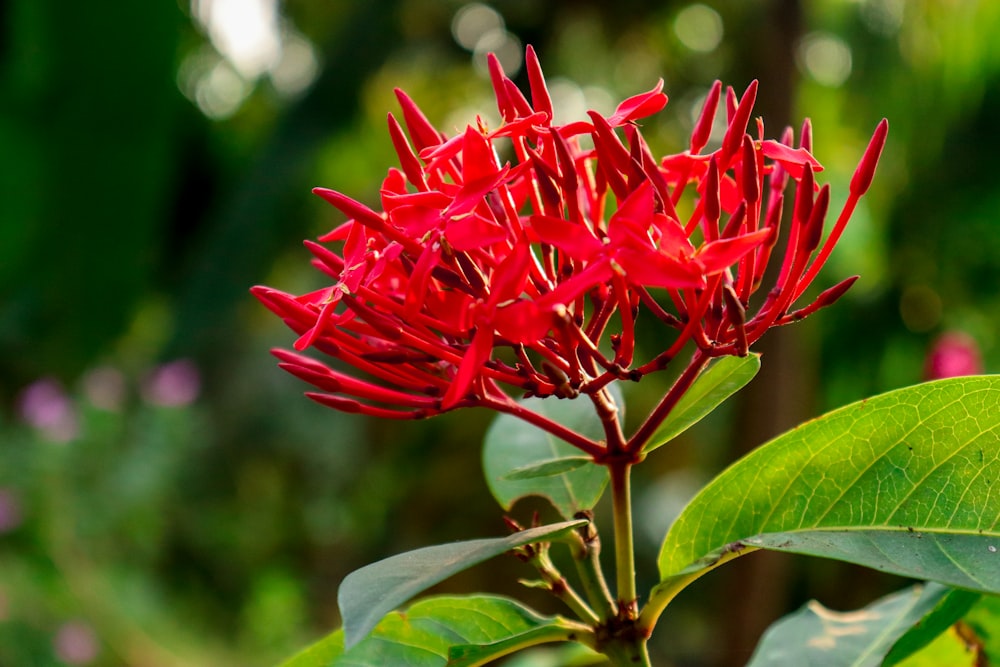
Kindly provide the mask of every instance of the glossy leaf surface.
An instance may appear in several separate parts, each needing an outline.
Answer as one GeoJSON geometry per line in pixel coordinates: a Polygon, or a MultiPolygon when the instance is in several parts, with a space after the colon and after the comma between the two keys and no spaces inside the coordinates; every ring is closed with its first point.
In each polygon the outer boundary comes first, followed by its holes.
{"type": "Polygon", "coordinates": [[[500,597],[485,596],[441,596],[418,601],[404,611],[396,611],[384,617],[364,639],[347,650],[343,649],[343,631],[339,630],[282,665],[282,667],[381,667],[385,665],[404,665],[411,667],[468,667],[484,664],[518,649],[552,641],[563,641],[580,632],[581,628],[562,618],[541,616],[515,601],[500,597]]]}
{"type": "Polygon", "coordinates": [[[1000,592],[1000,376],[981,376],[944,380],[898,390],[847,406],[808,423],[764,445],[730,467],[698,494],[672,526],[658,556],[662,580],[710,567],[724,551],[738,545],[822,556],[848,561],[905,576],[936,581],[983,592],[1000,592]]]}
{"type": "Polygon", "coordinates": [[[698,422],[753,379],[759,370],[761,363],[759,354],[751,354],[745,357],[724,357],[715,361],[702,373],[678,402],[667,418],[655,432],[645,450],[651,451],[665,444],[698,422]]]}
{"type": "MultiPolygon", "coordinates": [[[[578,511],[592,509],[600,498],[608,480],[607,468],[590,463],[577,461],[581,454],[580,450],[546,432],[511,415],[501,414],[493,422],[486,435],[483,450],[483,466],[487,483],[494,497],[508,511],[518,499],[534,495],[548,498],[564,518],[571,519],[578,511]],[[540,468],[543,472],[556,461],[571,461],[564,472],[536,475],[531,472],[540,468]]],[[[603,431],[592,402],[584,396],[571,400],[529,398],[521,401],[524,406],[588,437],[603,439],[603,431]]],[[[622,414],[623,400],[613,385],[612,392],[622,414]]]]}
{"type": "Polygon", "coordinates": [[[338,592],[338,602],[343,620],[346,646],[350,648],[362,639],[388,613],[421,592],[456,573],[520,546],[543,541],[555,541],[587,522],[579,520],[528,529],[502,538],[490,538],[458,542],[422,548],[387,558],[354,571],[345,578],[338,592]]]}
{"type": "Polygon", "coordinates": [[[897,642],[928,614],[934,611],[951,593],[950,589],[935,583],[907,589],[884,598],[862,609],[849,612],[834,612],[813,600],[797,612],[777,622],[766,632],[747,667],[799,667],[806,664],[812,667],[880,667],[885,657],[897,642]]]}

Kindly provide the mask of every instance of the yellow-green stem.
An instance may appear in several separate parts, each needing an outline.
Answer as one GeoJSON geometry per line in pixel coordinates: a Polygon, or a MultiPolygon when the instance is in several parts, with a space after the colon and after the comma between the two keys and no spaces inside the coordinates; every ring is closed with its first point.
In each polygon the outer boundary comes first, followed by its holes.
{"type": "Polygon", "coordinates": [[[619,618],[623,620],[637,618],[637,597],[635,581],[634,550],[630,482],[631,463],[615,461],[609,465],[613,506],[617,594],[619,610],[619,618]]]}

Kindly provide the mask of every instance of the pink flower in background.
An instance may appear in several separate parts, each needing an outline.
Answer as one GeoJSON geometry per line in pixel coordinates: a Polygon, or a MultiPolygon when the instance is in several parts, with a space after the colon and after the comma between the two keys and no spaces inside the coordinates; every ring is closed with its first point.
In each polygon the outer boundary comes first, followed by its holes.
{"type": "Polygon", "coordinates": [[[18,403],[19,412],[22,419],[40,432],[43,436],[52,441],[61,443],[70,441],[77,436],[79,429],[78,418],[76,408],[60,383],[52,378],[44,378],[33,383],[22,391],[18,403]]]}
{"type": "Polygon", "coordinates": [[[200,375],[196,366],[189,360],[181,359],[164,364],[153,370],[145,379],[142,386],[142,396],[152,404],[168,407],[177,407],[187,405],[195,401],[200,393],[201,384],[200,375]]]}
{"type": "Polygon", "coordinates": [[[931,348],[925,361],[924,375],[927,380],[931,380],[970,375],[982,374],[984,369],[978,345],[972,337],[962,332],[947,332],[936,339],[931,348]]]}
{"type": "Polygon", "coordinates": [[[65,663],[72,665],[85,665],[91,663],[97,658],[99,651],[99,644],[95,633],[90,625],[81,621],[69,621],[60,626],[53,640],[53,647],[57,657],[65,663]]]}
{"type": "MultiPolygon", "coordinates": [[[[251,292],[298,335],[294,351],[274,350],[284,369],[319,388],[308,397],[336,409],[389,418],[419,418],[470,405],[511,412],[551,430],[559,428],[515,406],[513,396],[598,397],[611,381],[636,380],[665,368],[685,347],[693,345],[703,358],[744,354],[771,327],[796,321],[839,298],[855,280],[849,277],[806,304],[795,305],[823,266],[871,180],[886,137],[887,122],[880,122],[851,182],[846,203],[824,240],[831,190],[815,181],[822,166],[811,154],[811,126],[806,122],[797,145],[789,128],[777,140],[765,139],[762,121],[749,125],[758,85],[754,81],[742,95],[715,82],[685,152],[654,158],[637,123],[667,105],[661,84],[623,101],[609,117],[591,110],[587,121],[553,125],[553,107],[537,57],[529,46],[526,59],[531,101],[505,76],[496,57],[489,58],[491,78],[502,122],[494,129],[479,121],[451,138],[436,130],[410,98],[397,90],[403,123],[388,115],[388,130],[400,162],[382,180],[380,211],[333,190],[314,190],[350,219],[314,242],[307,241],[315,267],[330,277],[332,284],[299,297],[260,285],[251,292]],[[637,358],[634,327],[644,317],[662,329],[662,347],[647,358],[637,358]],[[720,147],[704,153],[720,105],[728,123],[720,147]],[[775,282],[765,284],[765,274],[780,232],[786,236],[775,282]],[[300,353],[310,348],[337,361],[337,368],[300,353]],[[751,297],[763,287],[767,292],[750,313],[751,297]],[[784,209],[790,208],[788,230],[781,232],[784,209]]],[[[580,437],[575,443],[594,454],[600,448],[580,437]]]]}

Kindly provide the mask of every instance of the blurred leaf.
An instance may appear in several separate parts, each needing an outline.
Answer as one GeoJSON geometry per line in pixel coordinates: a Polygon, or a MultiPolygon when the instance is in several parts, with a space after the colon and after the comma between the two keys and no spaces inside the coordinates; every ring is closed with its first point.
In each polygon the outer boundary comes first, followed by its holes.
{"type": "MultiPolygon", "coordinates": [[[[889,667],[903,661],[909,656],[921,650],[966,614],[983,596],[980,594],[958,589],[950,589],[938,602],[918,623],[914,625],[895,643],[883,662],[883,667],[889,667]]],[[[928,590],[937,584],[926,583],[928,590]]]]}
{"type": "Polygon", "coordinates": [[[754,547],[814,555],[856,563],[888,572],[986,592],[1000,592],[1000,442],[996,434],[1000,426],[1000,375],[943,380],[898,390],[839,409],[782,435],[734,464],[698,494],[669,530],[658,559],[663,584],[681,574],[692,574],[715,564],[723,553],[754,547]]]}
{"type": "Polygon", "coordinates": [[[981,667],[992,663],[986,654],[980,638],[976,636],[969,626],[963,623],[959,622],[949,628],[923,649],[900,663],[900,667],[981,667]]]}
{"type": "MultiPolygon", "coordinates": [[[[484,664],[520,648],[553,641],[566,640],[582,628],[561,618],[541,616],[517,602],[505,598],[484,595],[463,597],[435,597],[420,601],[401,612],[395,612],[385,617],[370,634],[329,665],[333,667],[380,667],[384,665],[405,665],[409,667],[465,667],[484,664]]],[[[322,663],[304,662],[285,667],[318,667],[322,663]]]]}
{"type": "Polygon", "coordinates": [[[1000,664],[1000,596],[983,596],[967,615],[964,620],[983,641],[990,664],[1000,664]]]}
{"type": "Polygon", "coordinates": [[[518,468],[509,472],[503,479],[510,480],[522,480],[553,476],[574,470],[593,461],[587,456],[569,456],[544,461],[518,468]]]}
{"type": "Polygon", "coordinates": [[[928,614],[934,611],[949,594],[949,588],[934,584],[915,586],[881,599],[860,610],[842,613],[829,610],[813,600],[797,612],[778,621],[766,632],[747,667],[799,667],[804,664],[813,667],[879,667],[896,642],[928,614]]]}
{"type": "Polygon", "coordinates": [[[760,355],[755,353],[742,357],[724,357],[713,362],[695,381],[653,435],[645,448],[646,452],[659,448],[698,422],[731,396],[750,382],[756,375],[760,368],[760,355]]]}
{"type": "Polygon", "coordinates": [[[318,641],[294,656],[281,663],[280,667],[329,667],[334,664],[334,660],[340,657],[344,651],[344,633],[341,628],[326,637],[318,641]]]}
{"type": "Polygon", "coordinates": [[[488,538],[426,547],[387,558],[354,571],[344,579],[338,593],[338,602],[343,620],[347,647],[355,645],[374,627],[384,615],[426,589],[456,573],[520,546],[536,542],[558,540],[587,521],[577,520],[523,530],[503,538],[488,538]]]}
{"type": "MultiPolygon", "coordinates": [[[[572,518],[578,511],[592,509],[601,496],[608,480],[607,469],[589,462],[554,475],[523,477],[521,473],[544,465],[546,470],[555,461],[580,458],[580,450],[548,433],[511,415],[501,414],[495,418],[486,434],[483,449],[483,466],[487,483],[494,497],[505,510],[509,510],[519,498],[536,495],[548,498],[565,519],[572,518]]],[[[582,396],[575,399],[530,398],[519,401],[522,405],[566,427],[592,438],[603,439],[603,429],[591,401],[582,396]]],[[[610,389],[622,413],[624,404],[617,386],[613,384],[610,389]]]]}

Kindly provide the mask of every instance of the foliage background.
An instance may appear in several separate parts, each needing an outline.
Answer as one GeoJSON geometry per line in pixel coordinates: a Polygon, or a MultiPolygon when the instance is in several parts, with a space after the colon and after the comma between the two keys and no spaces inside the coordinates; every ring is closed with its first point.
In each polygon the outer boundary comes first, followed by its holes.
{"type": "MultiPolygon", "coordinates": [[[[1000,5],[970,0],[760,0],[694,3],[497,0],[489,7],[452,0],[291,0],[71,3],[48,0],[7,0],[0,13],[0,665],[271,665],[336,624],[335,588],[346,572],[388,553],[453,539],[504,534],[503,525],[479,475],[478,449],[489,415],[465,412],[419,424],[385,424],[333,413],[300,398],[301,386],[275,369],[266,349],[290,344],[292,335],[247,296],[248,286],[264,282],[292,292],[318,284],[299,242],[338,223],[337,213],[308,194],[314,184],[332,187],[371,202],[393,154],[384,123],[398,85],[446,130],[495,112],[480,58],[483,48],[514,54],[531,42],[567,109],[583,103],[602,109],[664,77],[671,104],[646,127],[660,153],[680,151],[700,97],[717,77],[741,91],[753,77],[762,80],[758,108],[772,136],[810,115],[815,126],[815,151],[840,193],[879,118],[890,118],[890,138],[875,184],[829,267],[826,282],[857,272],[863,278],[835,308],[766,340],[763,372],[740,400],[693,431],[672,453],[652,457],[638,483],[640,567],[651,578],[655,551],[669,519],[695,488],[739,453],[822,410],[922,379],[926,351],[943,331],[965,331],[980,347],[987,371],[998,369],[1000,197],[991,168],[1000,143],[994,120],[1000,112],[1000,5]],[[454,26],[477,12],[481,26],[470,38],[454,26]]],[[[737,562],[689,590],[658,629],[658,665],[742,665],[764,626],[812,596],[837,609],[858,606],[901,583],[844,565],[760,555],[737,562]]],[[[523,572],[512,558],[459,576],[444,588],[503,590],[523,572]]],[[[636,414],[662,387],[644,385],[628,395],[636,414]]]]}

